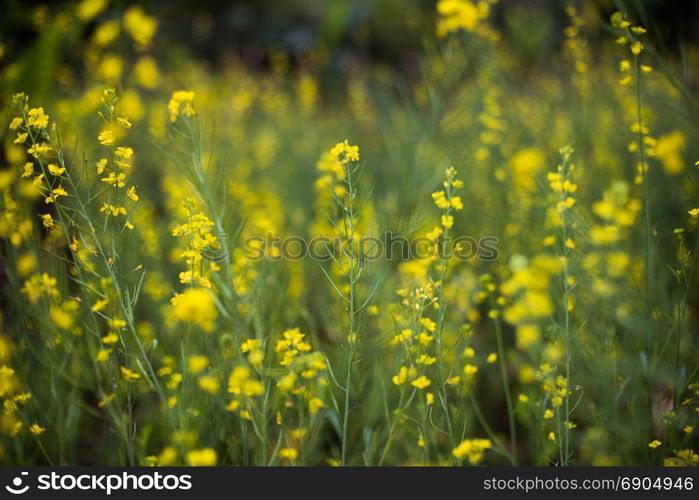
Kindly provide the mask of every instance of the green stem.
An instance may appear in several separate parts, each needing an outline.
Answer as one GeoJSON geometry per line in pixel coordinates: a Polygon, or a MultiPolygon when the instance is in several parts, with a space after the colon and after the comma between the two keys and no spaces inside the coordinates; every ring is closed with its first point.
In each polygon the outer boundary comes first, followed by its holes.
{"type": "MultiPolygon", "coordinates": [[[[350,245],[349,251],[350,265],[350,274],[349,278],[350,292],[348,311],[349,319],[349,333],[347,338],[348,346],[346,365],[346,372],[344,388],[345,392],[343,413],[342,432],[341,466],[347,465],[348,437],[352,368],[357,338],[355,331],[355,318],[357,311],[355,310],[356,286],[358,277],[357,256],[352,250],[351,246],[354,242],[355,231],[353,201],[356,193],[354,183],[352,167],[349,163],[345,165],[348,193],[348,206],[343,208],[343,214],[347,244],[350,245]]],[[[356,252],[360,250],[358,244],[356,252]]]]}
{"type": "MultiPolygon", "coordinates": [[[[561,447],[562,455],[561,466],[569,466],[570,450],[570,430],[569,426],[570,418],[570,402],[569,393],[572,356],[571,347],[570,320],[569,302],[570,298],[570,286],[568,282],[569,274],[568,259],[569,261],[569,248],[567,244],[568,236],[568,231],[567,210],[563,210],[561,216],[562,222],[563,277],[564,291],[563,301],[564,323],[564,334],[566,346],[566,384],[565,407],[565,419],[563,432],[558,431],[563,442],[561,447]]],[[[567,176],[568,157],[566,154],[561,165],[561,182],[563,187],[567,176]]],[[[560,194],[560,200],[564,201],[567,196],[566,188],[562,188],[560,194]]]]}
{"type": "MultiPolygon", "coordinates": [[[[516,437],[516,426],[514,409],[509,382],[509,378],[507,374],[507,364],[505,356],[504,344],[501,320],[498,314],[493,320],[495,326],[499,365],[501,374],[503,390],[505,396],[508,415],[508,422],[510,433],[510,443],[513,462],[516,464],[516,448],[517,444],[516,437]]],[[[491,307],[494,308],[495,304],[491,295],[491,307]]]]}
{"type": "MultiPolygon", "coordinates": [[[[445,226],[443,237],[440,244],[441,252],[440,258],[441,268],[441,272],[438,291],[437,302],[439,309],[437,337],[437,351],[439,382],[439,389],[440,403],[442,407],[447,427],[447,432],[449,437],[452,450],[457,447],[457,443],[454,434],[447,396],[444,363],[444,349],[443,334],[446,312],[446,305],[444,302],[444,285],[447,273],[448,261],[446,255],[446,243],[449,237],[449,228],[445,226]]],[[[448,218],[451,214],[452,209],[451,206],[444,210],[444,215],[448,218]]],[[[452,189],[451,182],[447,188],[448,197],[451,199],[452,189]]],[[[450,453],[453,463],[458,463],[457,459],[450,453]]]]}
{"type": "Polygon", "coordinates": [[[651,237],[652,237],[649,182],[650,168],[647,169],[642,116],[642,98],[641,85],[638,56],[634,56],[635,87],[636,109],[636,116],[638,131],[639,153],[643,179],[644,213],[645,264],[646,292],[646,308],[648,316],[646,324],[646,348],[650,355],[652,340],[653,304],[651,292],[652,288],[653,270],[651,237]]]}

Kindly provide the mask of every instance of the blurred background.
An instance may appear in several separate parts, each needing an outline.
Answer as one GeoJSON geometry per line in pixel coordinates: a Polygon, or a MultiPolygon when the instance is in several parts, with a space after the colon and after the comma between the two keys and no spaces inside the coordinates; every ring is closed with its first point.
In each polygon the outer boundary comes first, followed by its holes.
{"type": "MultiPolygon", "coordinates": [[[[213,70],[233,60],[257,71],[281,64],[291,67],[312,67],[319,72],[323,83],[330,86],[362,66],[384,66],[399,77],[414,81],[420,73],[420,54],[426,43],[434,37],[436,0],[304,0],[182,1],[155,0],[139,4],[150,12],[157,13],[158,36],[150,50],[159,56],[159,64],[176,65],[193,58],[213,70]]],[[[50,46],[41,54],[43,63],[35,68],[43,73],[45,86],[60,76],[51,71],[51,57],[66,56],[70,68],[76,70],[80,67],[80,54],[71,50],[77,42],[87,42],[94,36],[99,23],[85,15],[86,24],[81,31],[69,30],[69,17],[60,15],[72,10],[74,2],[45,2],[5,0],[0,28],[0,63],[6,72],[8,62],[37,56],[40,33],[55,32],[41,44],[50,46]]],[[[551,57],[560,46],[567,21],[561,2],[556,0],[504,0],[494,6],[490,21],[518,51],[517,55],[523,70],[534,71],[540,66],[550,66],[551,57]]],[[[647,27],[662,56],[681,56],[687,44],[699,42],[699,3],[694,0],[637,0],[626,3],[638,13],[640,22],[647,27]]],[[[605,19],[622,4],[611,0],[592,1],[598,8],[601,19],[605,19]]],[[[106,14],[116,15],[139,2],[109,2],[106,14]]]]}

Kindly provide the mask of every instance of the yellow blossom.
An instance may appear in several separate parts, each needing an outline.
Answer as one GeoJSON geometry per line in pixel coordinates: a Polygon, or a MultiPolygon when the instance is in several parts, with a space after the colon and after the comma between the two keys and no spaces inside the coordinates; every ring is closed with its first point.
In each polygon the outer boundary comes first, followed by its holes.
{"type": "Polygon", "coordinates": [[[213,299],[209,292],[202,288],[190,288],[181,294],[177,294],[170,300],[173,307],[173,315],[178,321],[193,323],[197,325],[203,330],[207,332],[213,331],[214,327],[214,323],[218,315],[213,299]]]}
{"type": "Polygon", "coordinates": [[[38,424],[39,423],[35,423],[30,426],[30,431],[34,436],[38,436],[44,433],[46,429],[38,424]]]}
{"type": "Polygon", "coordinates": [[[106,130],[101,131],[99,135],[98,136],[98,141],[103,145],[108,146],[114,144],[115,140],[114,135],[112,131],[108,129],[104,129],[106,130]]]}
{"type": "Polygon", "coordinates": [[[179,116],[192,117],[195,113],[193,105],[194,96],[194,92],[188,91],[175,91],[173,94],[168,104],[168,109],[170,113],[170,121],[175,122],[179,116]]]}
{"type": "Polygon", "coordinates": [[[482,460],[483,452],[491,448],[491,441],[488,439],[466,439],[460,443],[457,447],[452,450],[452,455],[458,459],[467,458],[470,464],[474,465],[478,463],[482,460]]]}
{"type": "Polygon", "coordinates": [[[411,382],[411,385],[419,389],[424,389],[429,386],[431,382],[427,377],[423,375],[416,379],[411,382]]]}
{"type": "Polygon", "coordinates": [[[215,450],[211,448],[203,448],[189,451],[186,456],[187,460],[187,464],[191,466],[212,466],[216,465],[217,461],[217,454],[215,450]]]}
{"type": "Polygon", "coordinates": [[[120,370],[121,374],[124,379],[128,382],[134,382],[140,379],[141,375],[140,374],[129,369],[121,365],[120,370]]]}

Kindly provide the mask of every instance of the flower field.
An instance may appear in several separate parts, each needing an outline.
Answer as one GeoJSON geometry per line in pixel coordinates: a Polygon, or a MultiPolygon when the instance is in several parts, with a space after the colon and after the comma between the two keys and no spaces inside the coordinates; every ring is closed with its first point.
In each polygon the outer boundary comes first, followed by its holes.
{"type": "MultiPolygon", "coordinates": [[[[551,1],[529,18],[511,2],[463,0],[312,3],[350,42],[310,43],[294,50],[271,44],[212,60],[200,54],[197,43],[217,34],[216,16],[193,15],[191,35],[175,36],[174,23],[186,21],[164,3],[124,5],[106,0],[84,0],[53,5],[13,6],[0,39],[0,307],[0,463],[11,465],[213,465],[262,466],[455,465],[699,465],[699,296],[695,271],[699,249],[699,49],[694,43],[669,48],[653,17],[635,2],[551,1]],[[400,63],[387,63],[372,37],[390,40],[398,24],[413,38],[400,63]],[[375,57],[358,57],[344,46],[371,46],[375,57]]],[[[265,1],[262,17],[274,19],[274,9],[265,1]]]]}

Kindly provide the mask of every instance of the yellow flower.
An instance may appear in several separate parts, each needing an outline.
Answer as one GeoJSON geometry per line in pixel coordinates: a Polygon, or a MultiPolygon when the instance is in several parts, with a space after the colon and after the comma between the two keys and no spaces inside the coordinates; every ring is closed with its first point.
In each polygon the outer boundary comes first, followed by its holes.
{"type": "Polygon", "coordinates": [[[172,374],[171,374],[166,384],[166,387],[171,390],[175,390],[183,380],[183,375],[180,373],[174,373],[172,374]]]}
{"type": "Polygon", "coordinates": [[[411,385],[419,389],[424,389],[429,386],[431,382],[427,377],[423,375],[416,379],[411,382],[411,385]]]}
{"type": "Polygon", "coordinates": [[[277,383],[277,386],[282,393],[286,393],[291,391],[294,387],[297,379],[296,374],[292,372],[290,372],[280,378],[277,383]]]}
{"type": "Polygon", "coordinates": [[[295,448],[284,448],[279,451],[279,454],[280,458],[284,458],[292,461],[298,458],[298,450],[295,448]]]}
{"type": "Polygon", "coordinates": [[[240,406],[240,402],[241,401],[233,399],[226,407],[226,411],[234,412],[238,410],[240,406]]]}
{"type": "Polygon", "coordinates": [[[462,30],[474,32],[478,29],[484,19],[488,18],[489,12],[489,2],[481,2],[475,3],[469,0],[439,0],[437,4],[437,10],[440,16],[437,26],[437,36],[444,37],[450,33],[462,30]]]}
{"type": "Polygon", "coordinates": [[[448,229],[452,227],[454,223],[454,219],[453,216],[449,215],[442,215],[441,218],[441,223],[444,227],[448,229]]]}
{"type": "Polygon", "coordinates": [[[662,442],[658,440],[652,440],[648,445],[648,447],[653,449],[657,448],[662,445],[662,442]]]}
{"type": "Polygon", "coordinates": [[[644,48],[642,43],[638,41],[636,41],[631,44],[630,48],[632,52],[635,56],[637,56],[642,52],[643,48],[644,48]]]}
{"type": "Polygon", "coordinates": [[[108,129],[104,129],[106,130],[101,131],[99,135],[98,136],[98,141],[103,145],[108,146],[114,144],[115,140],[114,135],[112,131],[108,129]]]}
{"type": "Polygon", "coordinates": [[[699,217],[699,208],[695,208],[690,210],[689,209],[688,213],[691,217],[695,218],[699,217]]]}
{"type": "Polygon", "coordinates": [[[52,228],[54,226],[54,222],[52,217],[51,214],[42,214],[41,217],[43,226],[48,229],[52,228]]]}
{"type": "Polygon", "coordinates": [[[175,295],[171,300],[173,308],[173,314],[176,319],[183,322],[190,322],[196,324],[208,333],[214,330],[214,322],[218,316],[214,301],[210,293],[202,288],[190,288],[183,293],[175,295]]]}
{"type": "Polygon", "coordinates": [[[683,154],[686,144],[686,136],[679,130],[673,130],[670,133],[660,136],[655,144],[655,155],[661,162],[664,169],[668,174],[673,175],[679,174],[685,170],[686,166],[683,154]]]}
{"type": "Polygon", "coordinates": [[[198,386],[203,390],[211,394],[215,394],[219,392],[220,387],[220,383],[218,379],[214,376],[203,376],[198,378],[198,386]]]}
{"type": "Polygon", "coordinates": [[[188,359],[188,369],[190,374],[197,375],[207,368],[209,364],[209,358],[204,355],[191,355],[188,359]]]}
{"type": "Polygon", "coordinates": [[[131,122],[126,118],[121,117],[117,117],[117,122],[123,127],[127,129],[130,129],[132,126],[131,122]]]}
{"type": "Polygon", "coordinates": [[[490,439],[466,439],[460,443],[457,447],[452,450],[452,455],[458,459],[461,459],[467,457],[470,464],[474,465],[478,463],[482,460],[483,452],[492,447],[490,439]]]}
{"type": "Polygon", "coordinates": [[[139,197],[137,193],[136,192],[136,188],[135,186],[131,186],[127,191],[127,196],[134,201],[138,201],[139,199],[139,197]]]}
{"type": "Polygon", "coordinates": [[[572,197],[568,197],[563,201],[561,201],[556,204],[556,207],[558,212],[562,212],[574,206],[576,202],[576,199],[572,197]]]}
{"type": "Polygon", "coordinates": [[[173,94],[168,104],[168,109],[170,113],[170,118],[171,122],[175,122],[179,116],[189,117],[194,115],[195,113],[193,105],[193,101],[195,96],[194,92],[188,91],[175,91],[173,94]]]}
{"type": "Polygon", "coordinates": [[[89,21],[95,17],[99,14],[106,8],[108,4],[108,0],[82,0],[76,8],[76,14],[79,19],[83,21],[89,21]]]}
{"type": "Polygon", "coordinates": [[[518,326],[515,335],[516,347],[521,350],[526,350],[540,342],[542,335],[538,326],[525,324],[518,326]]]}
{"type": "Polygon", "coordinates": [[[116,206],[105,203],[104,203],[102,207],[100,208],[100,212],[105,212],[105,211],[109,214],[113,216],[124,215],[127,213],[125,208],[120,206],[116,206]]]}
{"type": "Polygon", "coordinates": [[[241,352],[246,353],[259,348],[260,344],[260,341],[256,339],[246,339],[241,345],[241,352]]]}
{"type": "Polygon", "coordinates": [[[427,355],[428,354],[421,354],[416,361],[418,364],[431,365],[435,363],[437,359],[436,357],[427,355]]]}
{"type": "Polygon", "coordinates": [[[593,243],[598,246],[610,245],[616,243],[620,238],[619,228],[616,226],[608,225],[606,226],[596,226],[592,227],[590,234],[593,243]]]}
{"type": "Polygon", "coordinates": [[[425,328],[427,331],[432,332],[436,331],[437,325],[434,321],[429,318],[421,318],[420,322],[425,328]]]}
{"type": "Polygon", "coordinates": [[[62,175],[65,171],[65,167],[59,167],[53,164],[49,164],[48,167],[49,172],[53,175],[56,176],[62,175]]]}
{"type": "Polygon", "coordinates": [[[188,452],[186,457],[188,465],[193,466],[212,466],[216,465],[217,461],[217,454],[215,450],[211,448],[201,448],[203,449],[193,450],[188,452]]]}
{"type": "Polygon", "coordinates": [[[264,394],[264,386],[261,382],[257,380],[250,379],[244,381],[242,385],[242,392],[244,395],[249,397],[260,396],[264,394]]]}
{"type": "Polygon", "coordinates": [[[53,324],[62,329],[66,330],[70,329],[73,325],[73,315],[65,308],[54,305],[49,308],[49,315],[53,324]]]}
{"type": "Polygon", "coordinates": [[[259,367],[262,363],[264,359],[264,353],[260,349],[256,349],[252,351],[251,351],[249,355],[248,354],[248,359],[253,366],[259,367]]]}
{"type": "Polygon", "coordinates": [[[393,384],[398,385],[398,386],[403,384],[407,381],[408,375],[408,368],[404,366],[402,366],[399,370],[398,374],[393,376],[392,379],[393,384]]]}
{"type": "Polygon", "coordinates": [[[130,382],[134,382],[141,378],[140,374],[129,369],[125,367],[121,366],[120,368],[121,374],[125,381],[130,382]]]}
{"type": "Polygon", "coordinates": [[[139,85],[147,89],[152,89],[157,88],[160,83],[161,77],[155,60],[151,57],[146,56],[141,58],[136,64],[133,71],[139,85]]]}
{"type": "Polygon", "coordinates": [[[98,362],[103,362],[107,361],[112,351],[111,349],[100,349],[94,359],[98,362]]]}
{"type": "Polygon", "coordinates": [[[114,172],[110,172],[108,176],[101,179],[104,182],[112,186],[116,186],[116,187],[120,188],[125,186],[125,181],[126,175],[123,173],[115,174],[114,172]]]}
{"type": "Polygon", "coordinates": [[[538,149],[524,149],[517,152],[510,160],[510,167],[512,171],[515,185],[524,191],[530,191],[536,186],[534,181],[537,173],[544,167],[546,158],[544,152],[538,149]]]}
{"type": "Polygon", "coordinates": [[[471,376],[478,372],[478,367],[474,365],[470,364],[466,364],[463,370],[464,374],[471,376]]]}
{"type": "Polygon", "coordinates": [[[41,426],[37,423],[31,424],[30,431],[34,436],[38,436],[44,433],[46,429],[41,426]]]}
{"type": "Polygon", "coordinates": [[[22,178],[26,178],[32,176],[34,173],[34,166],[32,162],[26,162],[23,166],[23,171],[21,175],[22,178]]]}
{"type": "Polygon", "coordinates": [[[123,18],[123,23],[125,29],[139,46],[144,47],[150,43],[158,28],[158,23],[157,19],[146,14],[140,6],[131,6],[125,12],[123,18]]]}
{"type": "Polygon", "coordinates": [[[26,151],[34,157],[39,158],[45,156],[52,150],[51,146],[45,143],[35,143],[26,151]]]}
{"type": "Polygon", "coordinates": [[[117,147],[115,151],[115,156],[117,156],[125,160],[128,160],[132,158],[134,152],[132,148],[128,147],[117,147]]]}
{"type": "Polygon", "coordinates": [[[311,398],[308,403],[309,411],[311,414],[315,414],[321,409],[325,407],[325,405],[321,399],[316,397],[315,398],[311,398]]]}
{"type": "Polygon", "coordinates": [[[436,240],[443,234],[443,230],[440,227],[436,226],[433,230],[426,233],[426,237],[431,240],[436,240]]]}
{"type": "Polygon", "coordinates": [[[447,199],[445,195],[444,191],[437,191],[432,193],[432,197],[437,207],[441,209],[441,210],[445,210],[451,207],[451,203],[447,199]]]}
{"type": "MultiPolygon", "coordinates": [[[[17,271],[20,277],[25,277],[36,270],[37,264],[37,259],[32,253],[26,253],[19,256],[17,262],[17,271]]],[[[2,360],[6,357],[5,350],[1,348],[5,344],[0,340],[0,360],[2,360]]]]}
{"type": "Polygon", "coordinates": [[[250,374],[250,370],[245,366],[236,366],[232,371],[229,377],[228,382],[228,392],[236,395],[241,394],[242,390],[243,383],[249,378],[250,374]]]}
{"type": "Polygon", "coordinates": [[[101,175],[105,169],[107,165],[108,159],[104,158],[96,162],[97,174],[101,175]]]}
{"type": "Polygon", "coordinates": [[[19,128],[22,124],[24,120],[20,117],[16,117],[11,120],[9,127],[11,130],[15,130],[19,128]]]}
{"type": "Polygon", "coordinates": [[[331,149],[331,153],[339,163],[344,164],[348,162],[355,162],[359,161],[359,150],[358,146],[353,146],[349,144],[347,140],[343,142],[338,143],[331,149]]]}
{"type": "Polygon", "coordinates": [[[68,194],[66,190],[60,186],[52,190],[52,194],[46,197],[45,199],[45,203],[47,204],[55,202],[60,196],[67,196],[68,194]]]}
{"type": "Polygon", "coordinates": [[[102,338],[102,342],[109,345],[110,344],[114,344],[118,342],[120,337],[116,334],[112,332],[102,338]]]}
{"type": "Polygon", "coordinates": [[[27,120],[27,126],[42,129],[48,127],[49,116],[44,114],[44,111],[42,107],[37,108],[29,109],[27,120]]]}

